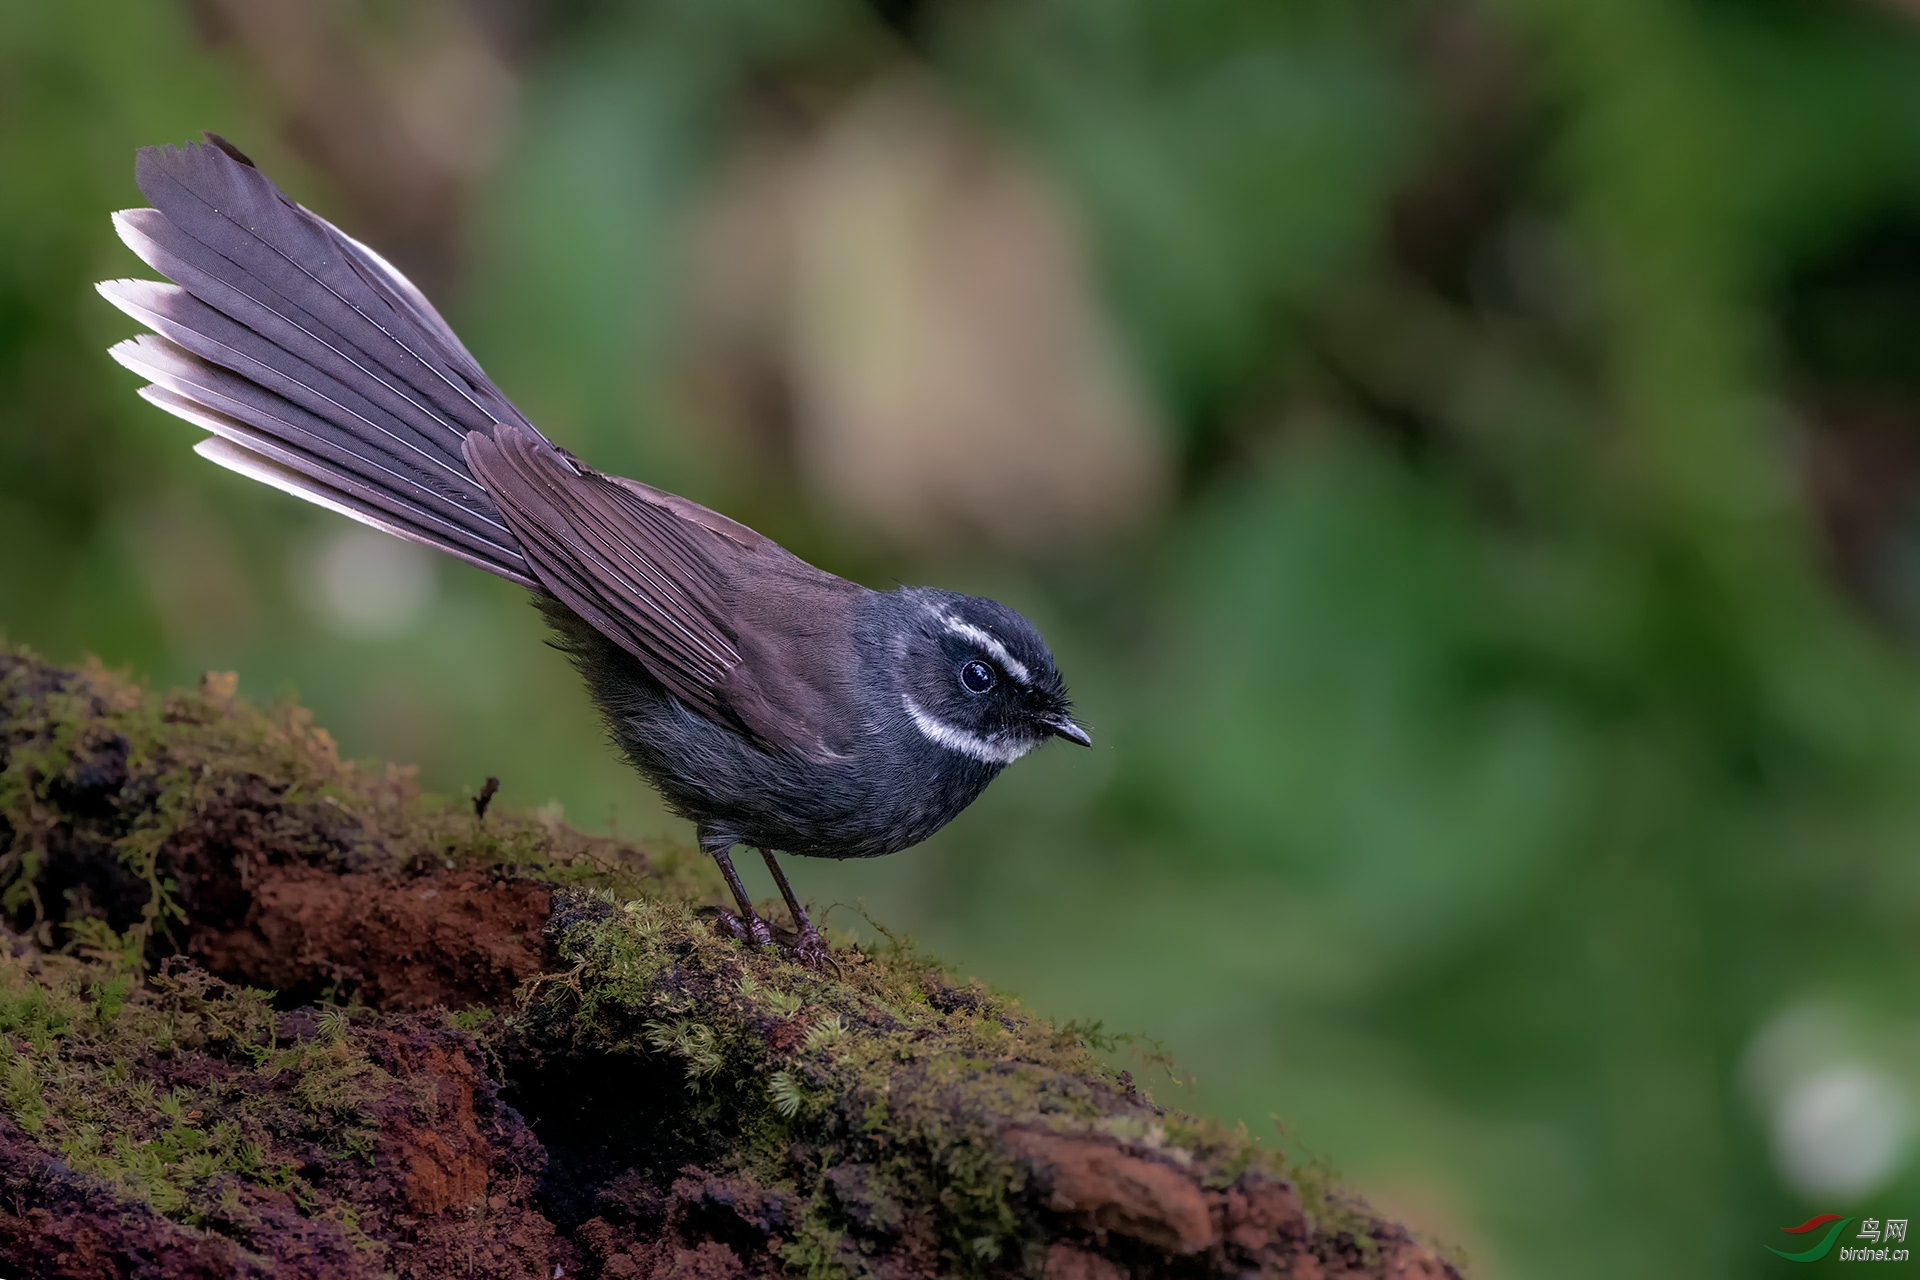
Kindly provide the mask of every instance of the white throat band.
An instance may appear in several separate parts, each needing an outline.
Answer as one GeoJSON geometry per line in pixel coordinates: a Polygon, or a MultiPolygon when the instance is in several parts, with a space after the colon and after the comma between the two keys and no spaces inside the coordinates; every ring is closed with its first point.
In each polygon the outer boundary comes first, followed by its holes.
{"type": "Polygon", "coordinates": [[[982,736],[949,724],[934,717],[917,704],[911,696],[902,693],[902,705],[921,734],[936,745],[983,763],[1008,764],[1026,754],[1035,744],[1031,741],[1006,740],[1000,735],[982,736]]]}

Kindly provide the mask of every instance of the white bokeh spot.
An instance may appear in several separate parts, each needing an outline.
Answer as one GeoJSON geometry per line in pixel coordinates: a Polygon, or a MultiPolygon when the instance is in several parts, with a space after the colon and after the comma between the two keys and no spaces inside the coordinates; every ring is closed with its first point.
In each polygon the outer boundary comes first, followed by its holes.
{"type": "Polygon", "coordinates": [[[1777,1170],[1788,1185],[1810,1197],[1857,1198],[1881,1188],[1901,1169],[1912,1134],[1913,1111],[1900,1085],[1881,1070],[1860,1062],[1827,1066],[1794,1082],[1780,1093],[1770,1116],[1771,1138],[1777,1170]]]}
{"type": "Polygon", "coordinates": [[[435,553],[421,546],[359,525],[349,525],[325,536],[313,561],[319,610],[331,628],[342,635],[362,639],[378,639],[401,634],[417,622],[430,608],[438,591],[435,553]]]}

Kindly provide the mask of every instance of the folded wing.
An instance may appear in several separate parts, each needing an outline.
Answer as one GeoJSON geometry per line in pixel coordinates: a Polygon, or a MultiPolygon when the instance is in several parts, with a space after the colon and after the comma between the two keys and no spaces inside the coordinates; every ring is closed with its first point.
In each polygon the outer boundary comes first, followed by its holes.
{"type": "Polygon", "coordinates": [[[742,550],[720,533],[690,521],[578,463],[528,428],[504,427],[489,435],[474,432],[465,445],[468,464],[498,502],[535,572],[546,588],[603,634],[634,655],[675,697],[708,716],[736,723],[718,688],[741,659],[726,618],[727,563],[742,550]]]}

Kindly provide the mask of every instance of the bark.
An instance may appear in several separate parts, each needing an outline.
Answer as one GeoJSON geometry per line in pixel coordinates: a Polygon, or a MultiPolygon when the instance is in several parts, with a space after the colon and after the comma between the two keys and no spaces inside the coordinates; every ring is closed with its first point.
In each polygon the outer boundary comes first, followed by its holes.
{"type": "Polygon", "coordinates": [[[0,653],[0,1176],[0,1273],[12,1277],[515,1277],[1006,1276],[1454,1276],[1453,1266],[1351,1197],[1244,1134],[1163,1109],[1098,1055],[1098,1035],[1045,1022],[979,983],[963,983],[903,942],[838,949],[820,973],[725,938],[713,922],[720,880],[695,852],[638,847],[465,801],[420,794],[407,770],[346,764],[297,705],[258,711],[236,699],[230,675],[162,697],[98,668],[58,669],[23,653],[0,653]]]}

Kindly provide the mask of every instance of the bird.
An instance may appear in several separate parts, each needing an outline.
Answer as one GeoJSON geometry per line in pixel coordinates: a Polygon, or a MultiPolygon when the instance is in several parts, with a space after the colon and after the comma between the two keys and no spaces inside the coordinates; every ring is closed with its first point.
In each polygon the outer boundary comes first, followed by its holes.
{"type": "Polygon", "coordinates": [[[717,864],[738,910],[718,909],[722,929],[752,947],[778,946],[816,968],[832,952],[790,886],[775,853],[842,859],[887,855],[920,843],[964,811],[1006,766],[1053,738],[1091,747],[1040,631],[1017,611],[990,599],[920,585],[873,590],[813,566],[753,529],[679,495],[594,469],[544,435],[493,383],[425,295],[381,255],[291,199],[236,146],[211,131],[203,141],[138,149],[134,179],[151,206],[112,214],[120,239],[165,281],[117,278],[96,286],[104,298],[150,331],[111,347],[112,358],[146,380],[141,396],[205,432],[195,451],[222,467],[384,532],[434,549],[526,588],[584,682],[618,750],[695,829],[697,846],[717,864]],[[784,900],[793,928],[781,938],[755,909],[731,859],[735,847],[758,848],[784,900]]]}

